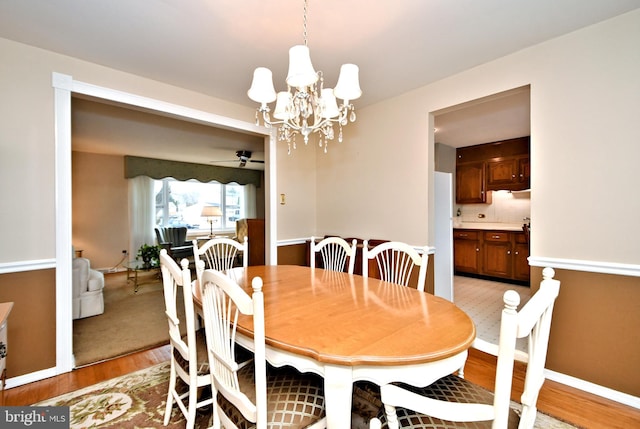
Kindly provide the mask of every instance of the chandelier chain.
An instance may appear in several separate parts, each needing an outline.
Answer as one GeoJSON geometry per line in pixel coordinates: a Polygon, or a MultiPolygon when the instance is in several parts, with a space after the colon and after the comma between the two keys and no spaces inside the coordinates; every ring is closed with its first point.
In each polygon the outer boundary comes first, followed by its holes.
{"type": "Polygon", "coordinates": [[[304,45],[307,46],[307,0],[304,0],[303,11],[303,35],[304,45]]]}

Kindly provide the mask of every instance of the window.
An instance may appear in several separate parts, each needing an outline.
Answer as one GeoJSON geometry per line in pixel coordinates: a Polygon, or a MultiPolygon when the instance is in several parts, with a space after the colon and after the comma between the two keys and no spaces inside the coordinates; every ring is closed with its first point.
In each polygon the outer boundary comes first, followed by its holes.
{"type": "Polygon", "coordinates": [[[245,186],[236,184],[221,184],[217,182],[203,183],[195,180],[181,181],[170,178],[160,180],[154,180],[155,210],[155,218],[156,226],[186,226],[190,231],[206,233],[210,231],[209,219],[201,217],[203,206],[211,205],[219,207],[224,214],[221,218],[213,218],[213,231],[235,230],[235,221],[245,216],[245,186]]]}

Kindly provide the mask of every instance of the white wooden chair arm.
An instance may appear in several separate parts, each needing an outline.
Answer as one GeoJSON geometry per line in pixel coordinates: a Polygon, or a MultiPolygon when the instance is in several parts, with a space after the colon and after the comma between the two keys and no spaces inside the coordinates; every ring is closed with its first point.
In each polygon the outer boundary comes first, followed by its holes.
{"type": "Polygon", "coordinates": [[[439,419],[463,422],[494,420],[494,405],[486,404],[450,402],[430,398],[408,391],[392,384],[388,384],[381,387],[381,395],[384,399],[385,406],[401,406],[439,419]]]}

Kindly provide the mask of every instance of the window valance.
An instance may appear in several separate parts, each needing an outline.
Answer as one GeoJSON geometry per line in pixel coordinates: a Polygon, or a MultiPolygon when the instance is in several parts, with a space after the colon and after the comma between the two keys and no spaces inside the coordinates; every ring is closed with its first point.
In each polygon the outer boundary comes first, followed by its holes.
{"type": "Polygon", "coordinates": [[[215,166],[193,163],[148,158],[131,156],[124,156],[125,178],[131,178],[139,176],[147,176],[158,180],[168,177],[172,177],[179,180],[195,179],[204,183],[214,181],[225,184],[233,182],[243,185],[250,184],[260,187],[264,171],[238,168],[215,166]]]}

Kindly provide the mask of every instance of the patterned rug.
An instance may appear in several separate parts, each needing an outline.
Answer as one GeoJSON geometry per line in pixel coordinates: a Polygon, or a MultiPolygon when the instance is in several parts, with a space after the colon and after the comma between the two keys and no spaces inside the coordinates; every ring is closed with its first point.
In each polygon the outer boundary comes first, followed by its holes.
{"type": "MultiPolygon", "coordinates": [[[[146,429],[163,427],[170,363],[166,362],[155,366],[103,382],[41,402],[32,405],[39,406],[70,406],[70,429],[109,428],[127,428],[146,429]]],[[[376,385],[359,381],[354,387],[353,408],[351,427],[355,429],[368,429],[369,419],[378,413],[381,405],[376,385]]],[[[538,412],[535,428],[570,429],[574,427],[538,412]]],[[[184,428],[186,420],[175,405],[168,428],[184,428]]],[[[206,428],[210,426],[210,410],[198,410],[195,428],[206,428]]]]}

